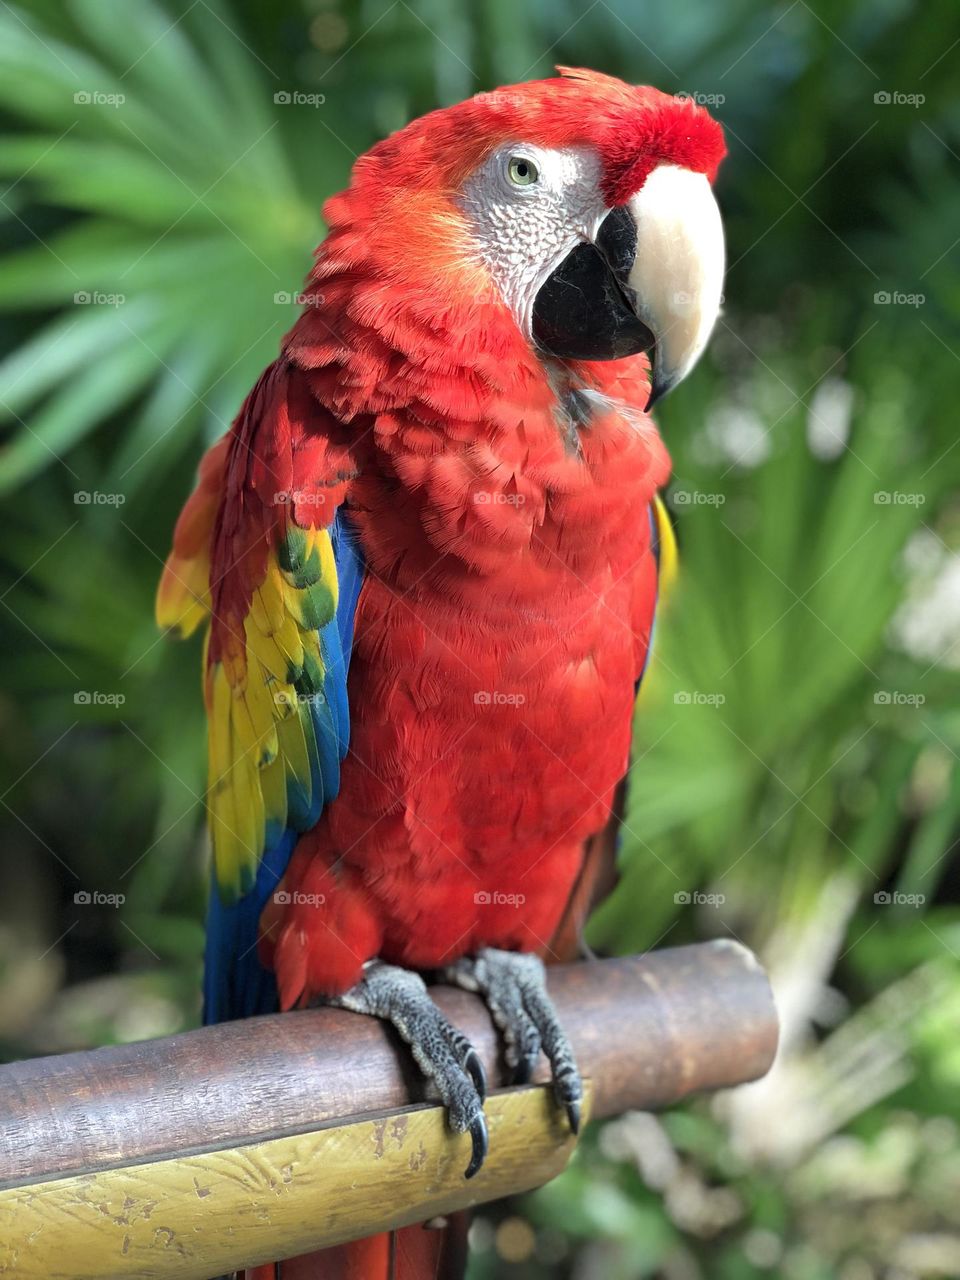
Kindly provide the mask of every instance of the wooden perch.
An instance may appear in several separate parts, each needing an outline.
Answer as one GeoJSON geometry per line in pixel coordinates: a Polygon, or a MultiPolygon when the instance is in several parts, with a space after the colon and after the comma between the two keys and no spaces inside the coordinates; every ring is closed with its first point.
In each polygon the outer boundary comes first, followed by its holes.
{"type": "MultiPolygon", "coordinates": [[[[440,1107],[413,1103],[424,1091],[406,1048],[380,1022],[347,1012],[319,1009],[222,1025],[158,1040],[0,1066],[0,1275],[25,1280],[91,1280],[96,1277],[178,1277],[196,1280],[415,1222],[540,1185],[561,1171],[575,1145],[540,1071],[533,1085],[496,1092],[487,1101],[490,1155],[475,1180],[464,1182],[470,1139],[449,1133],[440,1107]]],[[[755,1079],[767,1071],[775,1052],[778,1024],[768,983],[755,958],[740,945],[727,940],[622,959],[595,961],[549,970],[549,989],[576,1052],[587,1089],[586,1112],[594,1118],[672,1104],[694,1091],[722,1088],[755,1079]]],[[[497,1035],[479,998],[448,988],[435,988],[437,1003],[477,1047],[493,1088],[504,1081],[497,1035]]]]}

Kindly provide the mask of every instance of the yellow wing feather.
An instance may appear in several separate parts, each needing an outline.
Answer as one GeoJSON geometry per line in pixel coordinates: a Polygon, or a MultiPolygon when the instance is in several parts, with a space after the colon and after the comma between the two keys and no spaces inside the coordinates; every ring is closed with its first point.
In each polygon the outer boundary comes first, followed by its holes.
{"type": "Polygon", "coordinates": [[[325,669],[318,631],[335,618],[338,589],[336,565],[329,531],[289,527],[285,542],[269,560],[262,580],[252,593],[249,611],[243,623],[243,651],[208,668],[210,823],[219,885],[226,896],[244,892],[252,883],[263,849],[289,825],[306,826],[317,805],[319,743],[313,714],[322,705],[325,669]]]}

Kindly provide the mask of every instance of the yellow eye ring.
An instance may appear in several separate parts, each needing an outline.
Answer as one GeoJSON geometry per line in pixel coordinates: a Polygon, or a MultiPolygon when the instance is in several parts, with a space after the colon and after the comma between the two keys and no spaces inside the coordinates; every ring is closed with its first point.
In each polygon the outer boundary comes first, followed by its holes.
{"type": "Polygon", "coordinates": [[[530,159],[520,156],[514,156],[509,159],[507,171],[508,177],[511,183],[518,186],[530,186],[537,182],[539,177],[539,171],[535,163],[530,159]]]}

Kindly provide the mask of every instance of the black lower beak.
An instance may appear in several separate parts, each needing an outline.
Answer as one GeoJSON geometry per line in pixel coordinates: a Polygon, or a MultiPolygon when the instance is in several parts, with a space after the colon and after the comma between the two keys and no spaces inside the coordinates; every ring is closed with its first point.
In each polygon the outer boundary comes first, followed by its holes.
{"type": "Polygon", "coordinates": [[[632,217],[624,207],[609,213],[602,225],[595,244],[583,243],[574,248],[542,285],[535,299],[532,318],[534,340],[543,351],[563,359],[592,360],[613,360],[652,350],[655,344],[654,334],[638,317],[632,304],[627,279],[634,260],[637,239],[632,217]]]}
{"type": "Polygon", "coordinates": [[[676,385],[678,379],[657,370],[654,362],[652,372],[651,393],[645,408],[645,413],[649,411],[654,405],[676,385]]]}

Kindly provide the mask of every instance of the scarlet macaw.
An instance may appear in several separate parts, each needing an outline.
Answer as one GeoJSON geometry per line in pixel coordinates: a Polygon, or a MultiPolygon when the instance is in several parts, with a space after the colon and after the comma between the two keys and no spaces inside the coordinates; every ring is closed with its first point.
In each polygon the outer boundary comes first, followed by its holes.
{"type": "MultiPolygon", "coordinates": [[[[696,103],[587,71],[562,68],[559,77],[486,94],[418,119],[358,159],[350,186],[324,206],[329,234],[318,250],[300,316],[224,438],[208,451],[177,528],[158,596],[158,621],[185,634],[206,623],[205,696],[209,720],[209,811],[216,875],[209,908],[205,995],[208,1022],[323,1001],[391,1020],[440,1091],[453,1130],[473,1136],[468,1178],[486,1155],[483,1072],[475,1052],[431,1002],[421,970],[482,993],[504,1035],[507,1061],[524,1079],[544,1048],[572,1129],[579,1127],[580,1076],[545,989],[543,963],[583,869],[586,843],[607,824],[613,794],[627,767],[635,692],[647,655],[658,589],[658,548],[669,535],[655,492],[667,481],[670,460],[647,411],[698,359],[719,310],[724,240],[711,185],[725,150],[720,126],[696,103]]],[[[377,1275],[371,1253],[356,1274],[377,1275]]]]}

